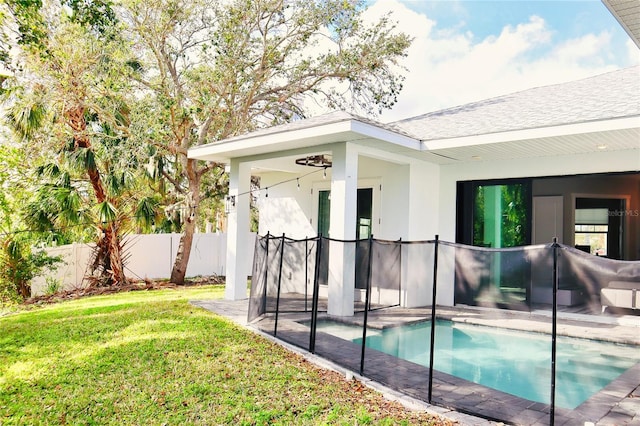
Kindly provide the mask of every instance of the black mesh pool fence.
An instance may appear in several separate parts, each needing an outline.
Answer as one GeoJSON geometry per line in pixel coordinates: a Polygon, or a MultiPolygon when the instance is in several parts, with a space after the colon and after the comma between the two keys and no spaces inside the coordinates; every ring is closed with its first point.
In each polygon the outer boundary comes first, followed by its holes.
{"type": "Polygon", "coordinates": [[[576,407],[589,403],[590,396],[570,384],[596,392],[608,383],[610,366],[619,365],[620,375],[633,364],[633,356],[620,355],[617,348],[579,349],[590,354],[583,360],[574,355],[578,342],[561,343],[562,351],[558,352],[558,328],[571,320],[558,318],[558,309],[600,317],[619,311],[635,313],[640,304],[640,262],[615,260],[597,257],[558,243],[510,248],[475,247],[438,240],[422,241],[393,241],[374,239],[347,241],[318,237],[299,240],[267,234],[256,239],[249,306],[248,319],[263,331],[419,399],[497,420],[519,423],[528,415],[548,416],[550,425],[558,419],[588,420],[576,407]],[[330,286],[340,284],[334,275],[353,279],[353,307],[343,290],[330,296],[330,286]],[[346,315],[337,317],[328,315],[330,303],[339,303],[346,315]],[[333,256],[353,271],[331,270],[333,256]],[[528,312],[524,328],[522,311],[528,312]]]}

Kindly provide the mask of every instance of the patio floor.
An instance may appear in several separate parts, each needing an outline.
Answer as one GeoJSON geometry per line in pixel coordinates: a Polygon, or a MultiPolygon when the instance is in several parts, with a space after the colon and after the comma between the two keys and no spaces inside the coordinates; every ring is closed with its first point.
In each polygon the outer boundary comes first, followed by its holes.
{"type": "MultiPolygon", "coordinates": [[[[432,402],[453,412],[472,414],[496,421],[526,425],[549,425],[549,405],[527,400],[486,387],[434,370],[432,402]]],[[[555,407],[555,425],[584,425],[586,421],[599,425],[640,425],[640,362],[574,410],[555,407]]],[[[399,392],[425,402],[428,394],[428,368],[370,349],[366,349],[364,376],[399,392]]],[[[640,346],[640,316],[591,316],[559,312],[558,335],[601,340],[640,346]]],[[[551,330],[550,313],[545,310],[522,312],[470,307],[438,307],[438,318],[468,323],[547,333],[551,330]]],[[[315,350],[316,354],[354,372],[358,372],[360,367],[361,346],[318,331],[315,350]]],[[[384,328],[408,322],[421,321],[430,318],[431,309],[408,309],[397,307],[370,311],[367,323],[373,328],[384,328]]],[[[310,313],[283,313],[278,316],[277,338],[307,350],[309,346],[309,329],[298,321],[310,319],[310,313]]],[[[246,323],[247,301],[234,302],[215,300],[192,303],[231,318],[241,323],[246,323]]],[[[305,305],[304,301],[291,297],[280,301],[280,311],[294,311],[305,305]]],[[[268,334],[273,334],[275,324],[273,316],[254,322],[252,326],[268,334]]],[[[479,420],[469,416],[456,419],[462,424],[478,424],[479,420]]],[[[347,320],[362,324],[362,312],[347,320]]],[[[323,300],[320,304],[320,311],[327,305],[323,300]]]]}

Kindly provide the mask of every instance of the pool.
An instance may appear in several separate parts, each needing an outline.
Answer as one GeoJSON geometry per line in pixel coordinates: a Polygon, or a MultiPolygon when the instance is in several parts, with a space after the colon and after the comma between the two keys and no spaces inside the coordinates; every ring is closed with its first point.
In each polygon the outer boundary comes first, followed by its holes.
{"type": "MultiPolygon", "coordinates": [[[[551,354],[551,336],[545,334],[502,329],[441,320],[437,320],[436,327],[434,369],[451,375],[529,400],[548,404],[550,400],[551,354]]],[[[556,376],[556,405],[563,408],[574,409],[634,365],[640,361],[640,350],[636,347],[591,340],[564,337],[558,336],[557,341],[556,376]]],[[[428,367],[430,342],[430,321],[379,330],[367,329],[366,347],[428,367]]],[[[317,331],[324,332],[358,344],[362,342],[362,328],[329,320],[318,321],[317,331]]]]}

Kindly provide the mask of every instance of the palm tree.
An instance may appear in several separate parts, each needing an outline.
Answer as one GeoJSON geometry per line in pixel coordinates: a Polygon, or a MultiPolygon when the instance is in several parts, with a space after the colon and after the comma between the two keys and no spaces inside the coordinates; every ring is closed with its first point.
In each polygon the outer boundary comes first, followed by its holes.
{"type": "Polygon", "coordinates": [[[38,23],[46,22],[44,36],[18,46],[23,70],[14,74],[12,89],[5,92],[9,107],[8,122],[28,151],[49,153],[55,160],[37,169],[42,180],[28,208],[29,223],[41,229],[52,229],[80,224],[90,227],[96,231],[94,235],[96,249],[93,269],[98,272],[98,284],[125,284],[127,280],[124,269],[122,235],[129,219],[135,217],[136,204],[130,192],[133,170],[138,168],[136,162],[136,151],[127,144],[129,118],[127,105],[131,100],[127,82],[133,69],[127,61],[127,45],[112,32],[108,35],[76,20],[77,14],[65,19],[58,15],[50,17],[40,14],[38,23]]]}

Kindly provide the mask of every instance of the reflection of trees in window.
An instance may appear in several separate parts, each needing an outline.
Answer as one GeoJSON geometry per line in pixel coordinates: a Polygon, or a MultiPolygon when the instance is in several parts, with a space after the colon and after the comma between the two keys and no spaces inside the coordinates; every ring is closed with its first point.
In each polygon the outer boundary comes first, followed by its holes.
{"type": "Polygon", "coordinates": [[[527,244],[525,228],[528,222],[527,209],[527,192],[524,184],[512,184],[510,185],[480,185],[476,187],[474,198],[473,244],[478,246],[507,247],[521,246],[527,244]],[[500,227],[488,237],[486,231],[491,227],[500,227]],[[494,199],[499,196],[499,200],[494,199]]]}
{"type": "Polygon", "coordinates": [[[526,244],[524,231],[523,227],[527,219],[526,202],[525,197],[526,195],[522,184],[516,184],[514,185],[503,185],[502,190],[503,218],[502,247],[508,247],[521,246],[526,244]]]}
{"type": "Polygon", "coordinates": [[[474,197],[473,228],[473,246],[485,246],[484,235],[484,227],[485,223],[484,216],[485,207],[484,198],[484,186],[478,186],[475,191],[474,197]]]}

